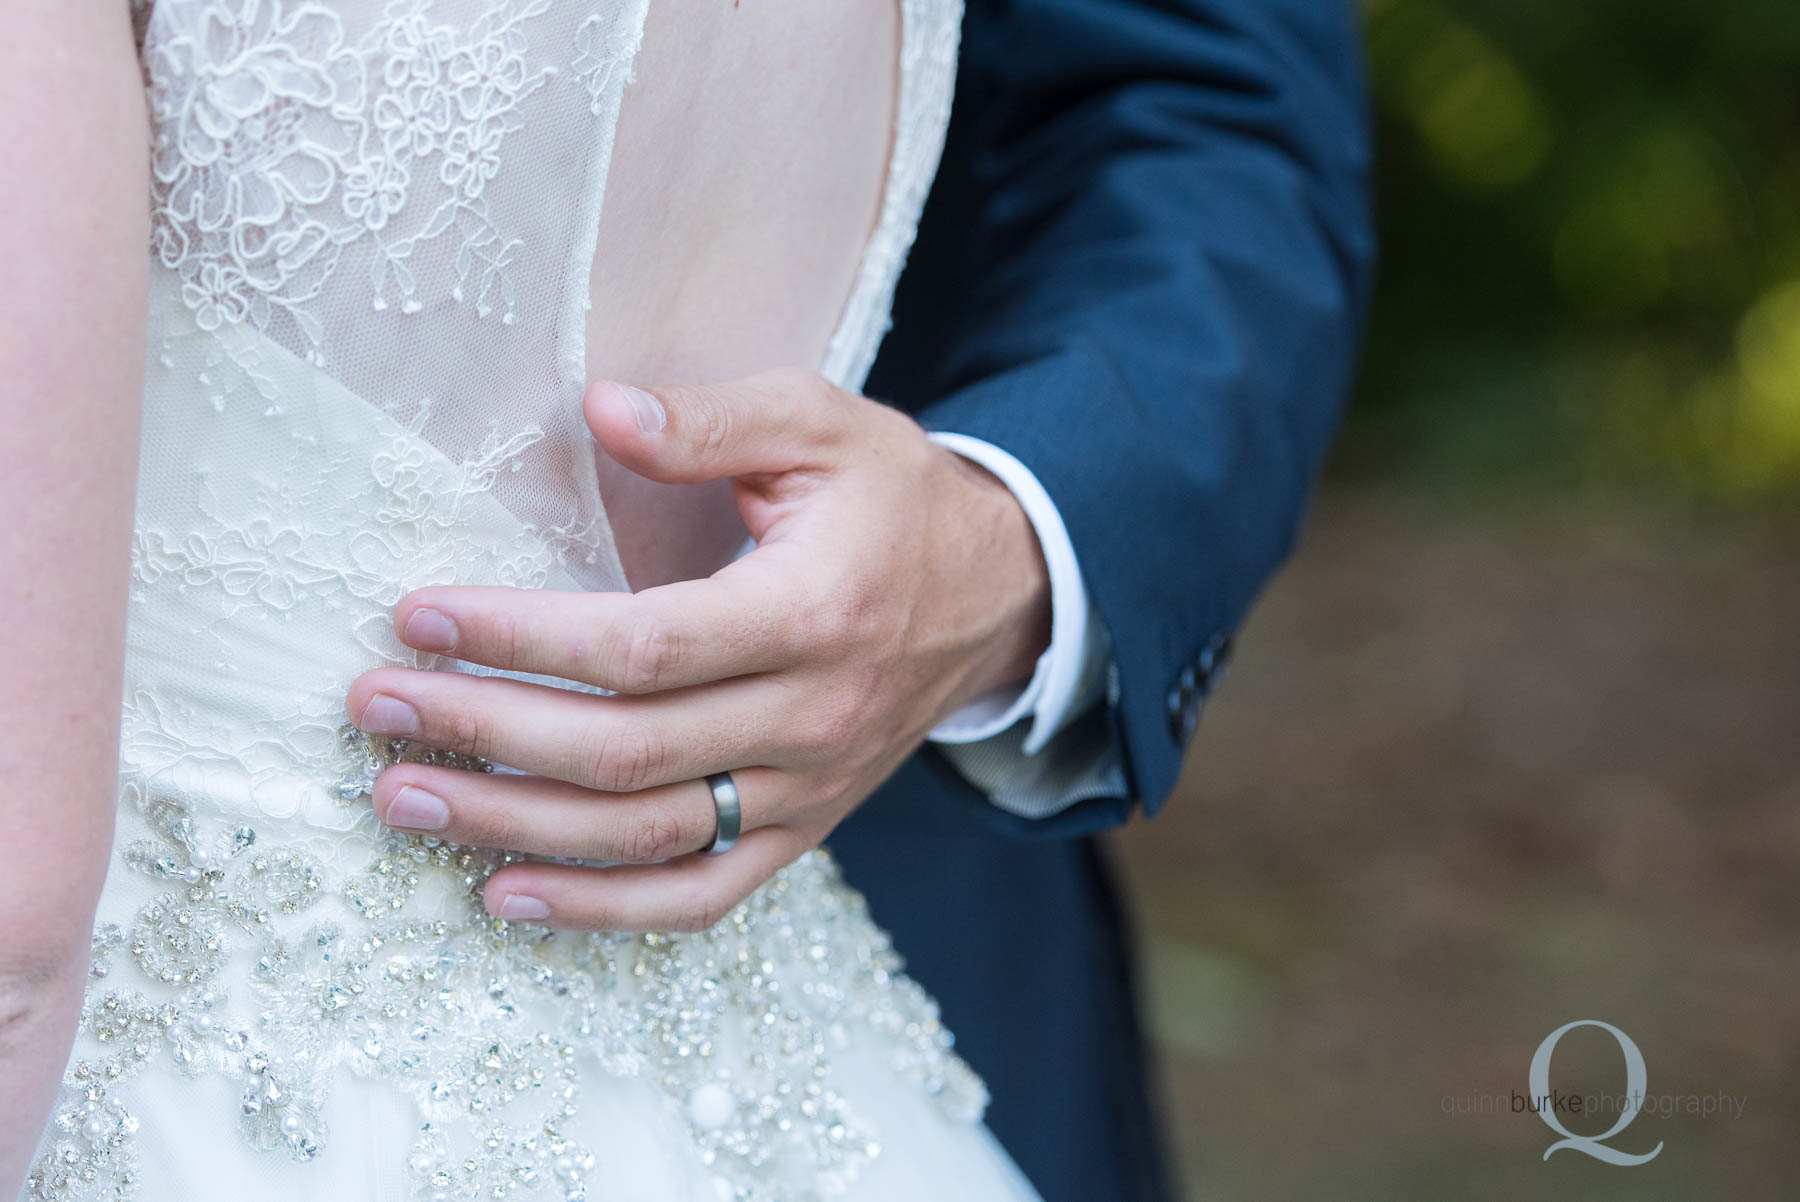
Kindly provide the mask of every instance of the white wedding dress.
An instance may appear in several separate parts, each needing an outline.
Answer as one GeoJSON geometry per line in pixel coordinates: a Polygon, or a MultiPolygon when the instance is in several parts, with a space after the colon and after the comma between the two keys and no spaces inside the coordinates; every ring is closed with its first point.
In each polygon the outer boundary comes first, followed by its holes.
{"type": "MultiPolygon", "coordinates": [[[[823,851],[802,857],[704,935],[561,934],[486,918],[478,894],[486,873],[513,857],[390,832],[373,818],[367,789],[384,763],[440,752],[358,734],[343,723],[344,689],[358,673],[386,663],[468,670],[406,649],[392,636],[390,607],[410,588],[447,582],[606,590],[626,585],[602,501],[606,466],[580,419],[588,288],[615,127],[645,21],[646,0],[156,0],[135,7],[152,131],[153,262],[115,852],[98,910],[90,985],[65,1081],[24,1196],[35,1199],[225,1200],[610,1199],[659,1202],[1036,1198],[979,1120],[987,1097],[861,901],[823,851]]],[[[850,388],[867,372],[943,141],[961,0],[903,0],[897,117],[879,218],[821,370],[850,388]]]]}

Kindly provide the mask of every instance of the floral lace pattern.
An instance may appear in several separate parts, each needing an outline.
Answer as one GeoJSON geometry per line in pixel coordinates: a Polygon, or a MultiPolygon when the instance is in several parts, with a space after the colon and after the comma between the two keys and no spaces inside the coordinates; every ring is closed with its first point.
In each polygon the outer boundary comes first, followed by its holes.
{"type": "MultiPolygon", "coordinates": [[[[367,804],[376,774],[400,759],[491,771],[489,763],[398,739],[372,738],[334,720],[344,680],[277,690],[282,708],[250,722],[167,668],[162,688],[131,678],[124,702],[119,860],[127,877],[153,883],[148,901],[110,902],[123,885],[112,877],[95,932],[91,986],[53,1137],[28,1182],[32,1199],[130,1198],[138,1181],[134,1143],[141,1121],[120,1090],[146,1071],[223,1075],[238,1084],[240,1133],[250,1146],[309,1161],[331,1142],[322,1109],[334,1074],[345,1071],[402,1089],[424,1117],[406,1161],[417,1198],[585,1197],[594,1154],[566,1132],[583,1099],[582,1055],[608,1075],[651,1082],[727,1195],[748,1200],[832,1197],[877,1151],[874,1133],[829,1083],[831,1054],[853,1040],[888,1044],[890,1064],[967,1121],[986,1104],[981,1084],[954,1055],[931,1000],[900,973],[900,960],[822,851],[791,865],[709,933],[687,936],[552,933],[488,918],[479,895],[489,873],[520,856],[389,831],[367,804]],[[794,1192],[793,1157],[812,1167],[806,1192],[794,1192]],[[183,788],[196,779],[245,799],[183,788]]],[[[423,580],[507,579],[534,585],[553,579],[552,553],[518,531],[483,539],[482,500],[520,441],[501,441],[473,463],[451,464],[397,430],[283,473],[248,467],[247,521],[207,489],[190,501],[209,521],[180,541],[157,529],[155,502],[139,518],[134,557],[134,613],[177,614],[189,634],[220,633],[228,656],[256,651],[243,623],[254,616],[363,615],[385,635],[351,658],[405,660],[384,617],[401,592],[423,580]]],[[[282,409],[328,432],[333,412],[282,409]]],[[[246,407],[226,405],[216,418],[250,420],[246,407]]]]}
{"type": "MultiPolygon", "coordinates": [[[[209,1134],[230,1123],[247,1147],[277,1158],[329,1163],[331,1097],[350,1078],[391,1090],[418,1116],[403,1158],[414,1199],[586,1198],[599,1191],[588,1114],[626,1084],[646,1095],[721,1195],[742,1202],[805,1202],[838,1196],[879,1151],[878,1132],[840,1087],[837,1063],[869,1056],[960,1122],[978,1119],[987,1097],[881,931],[823,851],[801,857],[703,935],[561,934],[488,918],[479,897],[488,874],[519,856],[389,831],[368,805],[374,775],[402,758],[484,772],[496,766],[343,726],[342,694],[356,673],[384,663],[432,667],[393,637],[390,608],[408,590],[435,583],[604,588],[616,559],[568,392],[612,125],[642,32],[642,0],[132,0],[153,133],[150,335],[121,736],[121,801],[113,861],[94,930],[90,983],[62,1094],[26,1188],[34,1202],[133,1198],[142,1183],[141,1149],[170,1113],[133,1100],[174,1078],[230,1082],[230,1111],[181,1117],[209,1134]],[[513,164],[543,150],[574,152],[586,170],[519,176],[513,164]],[[485,391],[521,398],[496,417],[472,404],[485,391]]],[[[903,133],[877,235],[832,356],[865,365],[934,159],[953,43],[957,0],[903,0],[903,133]]]]}
{"type": "MultiPolygon", "coordinates": [[[[152,586],[169,574],[188,587],[215,587],[234,600],[229,613],[245,607],[291,608],[303,593],[344,593],[357,599],[392,606],[407,590],[401,581],[449,582],[468,546],[460,536],[470,500],[486,491],[497,473],[544,435],[528,429],[503,438],[496,435],[469,460],[457,466],[454,484],[445,488],[429,449],[418,439],[401,439],[372,456],[370,490],[378,499],[368,537],[355,539],[349,560],[341,552],[340,532],[314,522],[279,524],[270,514],[308,512],[294,492],[305,485],[288,479],[265,492],[269,506],[243,521],[217,513],[206,533],[191,531],[179,538],[141,526],[134,529],[132,545],[133,579],[152,586]]],[[[523,588],[544,587],[554,559],[546,548],[525,546],[496,565],[500,583],[523,588]]]]}
{"type": "Polygon", "coordinates": [[[487,209],[483,189],[499,172],[504,141],[521,125],[519,106],[555,69],[528,65],[522,25],[549,9],[551,0],[513,0],[486,11],[468,28],[436,22],[428,0],[396,0],[355,43],[348,40],[337,11],[305,0],[233,0],[209,5],[197,29],[146,42],[145,68],[155,130],[153,250],[182,280],[182,297],[205,330],[248,320],[265,332],[276,312],[289,315],[316,355],[325,330],[307,304],[321,292],[350,243],[371,244],[371,307],[417,313],[425,303],[410,260],[419,245],[445,236],[456,238],[454,300],[470,299],[480,316],[504,306],[503,322],[513,320],[514,286],[505,271],[519,243],[502,232],[487,209]]]}
{"type": "Polygon", "coordinates": [[[250,383],[273,413],[279,406],[262,362],[278,349],[316,367],[459,461],[480,458],[493,431],[538,431],[529,455],[494,489],[506,507],[545,536],[582,588],[620,588],[624,583],[599,491],[595,446],[579,414],[584,365],[585,266],[591,261],[614,125],[642,33],[647,0],[136,0],[133,14],[150,117],[151,258],[177,279],[176,294],[198,331],[222,336],[198,388],[219,408],[226,393],[250,383]]]}

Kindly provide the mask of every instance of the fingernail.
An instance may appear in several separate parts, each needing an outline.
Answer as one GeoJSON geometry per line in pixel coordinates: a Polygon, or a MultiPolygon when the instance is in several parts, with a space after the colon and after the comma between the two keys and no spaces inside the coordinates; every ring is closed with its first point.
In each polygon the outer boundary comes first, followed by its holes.
{"type": "Polygon", "coordinates": [[[377,693],[370,700],[357,724],[360,729],[367,733],[387,735],[413,735],[419,732],[419,715],[413,706],[397,698],[384,694],[377,693]]]}
{"type": "Polygon", "coordinates": [[[402,635],[404,641],[409,645],[425,650],[439,652],[451,652],[455,650],[458,634],[456,623],[446,615],[434,609],[421,607],[413,612],[406,622],[402,635]]]}
{"type": "Polygon", "coordinates": [[[496,912],[497,917],[508,920],[541,920],[548,917],[550,911],[548,905],[540,899],[522,894],[509,894],[501,902],[496,912]]]}
{"type": "Polygon", "coordinates": [[[641,389],[622,384],[617,386],[629,402],[641,430],[647,433],[654,433],[662,429],[666,423],[666,412],[660,400],[653,395],[641,389]]]}
{"type": "Polygon", "coordinates": [[[416,831],[433,832],[443,830],[449,823],[450,813],[445,802],[435,795],[414,786],[403,786],[388,805],[384,820],[387,826],[416,831]]]}

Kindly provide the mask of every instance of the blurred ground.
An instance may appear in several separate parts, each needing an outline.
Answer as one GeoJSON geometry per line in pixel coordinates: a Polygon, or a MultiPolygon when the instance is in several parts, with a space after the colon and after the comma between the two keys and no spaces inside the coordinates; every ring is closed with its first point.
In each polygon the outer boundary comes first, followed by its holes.
{"type": "MultiPolygon", "coordinates": [[[[1321,498],[1304,547],[1254,611],[1227,681],[1206,710],[1180,793],[1154,822],[1136,822],[1116,840],[1142,919],[1154,1026],[1189,1196],[1210,1202],[1419,1198],[1787,1199],[1800,1187],[1800,779],[1800,537],[1749,519],[1553,503],[1534,508],[1385,495],[1342,483],[1321,498]],[[1532,1051],[1558,1025],[1589,1017],[1617,1024],[1643,1049],[1650,1093],[1744,1097],[1742,1116],[1643,1113],[1612,1144],[1631,1153],[1666,1146],[1645,1166],[1611,1167],[1571,1151],[1542,1159],[1554,1136],[1534,1114],[1467,1113],[1471,1096],[1524,1094],[1532,1051]]],[[[1551,1080],[1563,1090],[1622,1092],[1622,1055],[1606,1034],[1585,1028],[1559,1044],[1551,1080]]],[[[1565,1120],[1577,1132],[1603,1131],[1610,1117],[1565,1120]]]]}

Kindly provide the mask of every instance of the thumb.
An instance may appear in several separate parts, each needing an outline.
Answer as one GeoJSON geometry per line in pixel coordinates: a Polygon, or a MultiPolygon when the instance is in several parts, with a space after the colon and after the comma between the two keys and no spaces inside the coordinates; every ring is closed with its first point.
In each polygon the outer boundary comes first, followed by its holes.
{"type": "Polygon", "coordinates": [[[727,383],[643,388],[612,381],[595,381],[584,396],[584,414],[596,439],[613,458],[637,474],[665,483],[694,483],[717,479],[830,466],[849,422],[852,398],[812,371],[782,369],[727,383]]]}

